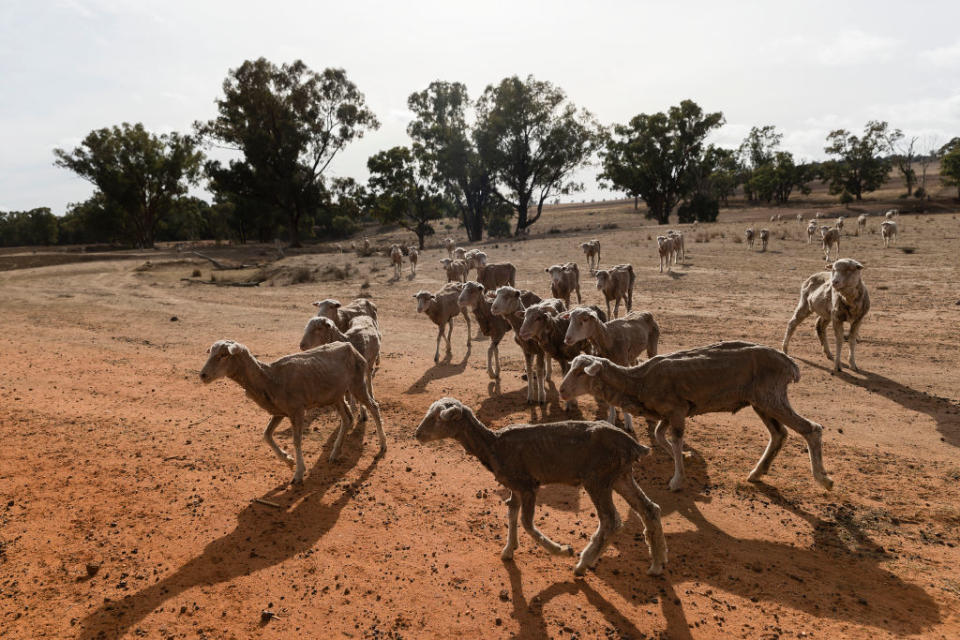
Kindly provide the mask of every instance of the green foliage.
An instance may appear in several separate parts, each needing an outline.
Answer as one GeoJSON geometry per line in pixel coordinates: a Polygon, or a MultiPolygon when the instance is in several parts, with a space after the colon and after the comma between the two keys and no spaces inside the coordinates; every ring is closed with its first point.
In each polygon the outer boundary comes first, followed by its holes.
{"type": "Polygon", "coordinates": [[[813,179],[813,172],[810,165],[804,164],[797,165],[794,161],[792,154],[788,152],[779,151],[774,154],[772,161],[753,169],[747,184],[750,191],[756,199],[769,203],[774,201],[778,204],[786,204],[794,188],[799,189],[804,195],[809,194],[811,190],[807,183],[813,179]]]}
{"type": "Polygon", "coordinates": [[[626,125],[616,125],[601,154],[603,170],[599,177],[614,189],[638,195],[647,203],[649,209],[647,216],[657,220],[661,224],[667,224],[673,208],[696,188],[697,180],[693,178],[697,166],[702,162],[703,144],[707,135],[723,123],[723,113],[705,113],[694,101],[686,100],[679,105],[670,108],[667,113],[639,114],[626,125]]]}
{"type": "Polygon", "coordinates": [[[734,193],[742,178],[742,169],[735,150],[720,148],[710,144],[704,151],[701,158],[692,164],[689,172],[692,182],[692,192],[706,194],[726,205],[728,198],[734,193]]]}
{"type": "Polygon", "coordinates": [[[144,247],[152,246],[157,229],[163,219],[174,209],[177,199],[186,194],[188,185],[196,183],[203,158],[192,137],[173,133],[157,136],[146,131],[142,124],[131,125],[125,122],[121,126],[99,129],[89,133],[79,147],[69,152],[59,148],[54,151],[56,165],[69,169],[96,186],[105,206],[121,216],[114,220],[137,246],[144,247]]]}
{"type": "Polygon", "coordinates": [[[360,225],[349,216],[339,215],[332,218],[330,225],[330,232],[333,237],[338,238],[343,238],[352,236],[360,230],[360,225]]]}
{"type": "Polygon", "coordinates": [[[753,169],[773,163],[784,135],[777,132],[775,125],[766,125],[762,127],[752,127],[750,131],[738,149],[738,154],[744,166],[749,169],[753,169]]]}
{"type": "MultiPolygon", "coordinates": [[[[320,73],[312,71],[300,60],[277,66],[262,57],[230,71],[223,85],[223,96],[216,101],[219,116],[205,123],[196,123],[195,128],[207,141],[239,151],[243,157],[224,166],[218,160],[208,163],[206,169],[214,190],[248,212],[259,212],[268,217],[279,211],[287,217],[286,226],[292,246],[297,246],[305,218],[315,215],[325,200],[323,174],[339,151],[369,130],[378,128],[379,122],[366,105],[364,96],[347,77],[344,70],[329,68],[320,73]]],[[[246,227],[264,227],[261,221],[246,220],[246,227]]]]}
{"type": "Polygon", "coordinates": [[[395,223],[417,234],[420,249],[424,249],[424,238],[435,232],[430,222],[443,216],[449,206],[431,179],[430,169],[406,147],[394,147],[370,157],[367,163],[370,174],[369,185],[372,196],[374,215],[384,223],[395,223]]]}
{"type": "Polygon", "coordinates": [[[489,236],[496,238],[505,238],[511,236],[511,219],[513,215],[513,207],[505,203],[501,203],[499,206],[495,207],[490,216],[487,227],[489,236]]]}
{"type": "Polygon", "coordinates": [[[478,152],[473,138],[475,133],[467,122],[468,111],[473,107],[463,83],[434,81],[425,90],[409,95],[408,106],[415,116],[406,130],[413,141],[412,153],[429,169],[432,179],[454,205],[471,241],[481,241],[484,223],[495,202],[495,191],[491,171],[478,152]]]}
{"type": "Polygon", "coordinates": [[[836,158],[822,164],[823,180],[829,184],[830,194],[840,194],[845,191],[854,196],[857,201],[861,201],[863,193],[875,190],[886,181],[892,165],[890,159],[884,156],[892,150],[892,144],[903,135],[897,130],[890,130],[887,122],[869,121],[866,125],[862,136],[857,136],[843,129],[833,131],[827,136],[828,146],[824,148],[826,153],[836,158]]]}
{"type": "Polygon", "coordinates": [[[52,213],[49,208],[43,207],[25,211],[0,212],[0,246],[49,245],[56,244],[58,239],[58,219],[52,213]]]}
{"type": "Polygon", "coordinates": [[[960,198],[960,137],[955,137],[940,149],[940,182],[946,186],[956,186],[958,189],[958,198],[960,198]]]}
{"type": "Polygon", "coordinates": [[[840,193],[839,199],[840,203],[846,205],[852,203],[855,199],[853,195],[845,190],[840,193]]]}
{"type": "Polygon", "coordinates": [[[205,201],[195,197],[185,197],[177,200],[170,213],[159,225],[156,236],[156,240],[165,241],[195,240],[210,237],[209,224],[211,214],[211,206],[205,201]]]}
{"type": "Polygon", "coordinates": [[[498,85],[489,85],[477,103],[477,127],[475,135],[479,154],[494,176],[500,198],[514,207],[517,212],[516,234],[521,234],[541,217],[543,204],[548,198],[581,190],[583,185],[571,179],[575,170],[584,165],[597,148],[599,128],[590,112],[577,109],[560,88],[529,75],[525,80],[514,76],[503,79],[498,85]],[[536,214],[531,217],[528,212],[532,204],[536,204],[536,214]]]}
{"type": "Polygon", "coordinates": [[[719,201],[710,195],[703,193],[695,193],[688,202],[681,204],[678,208],[678,221],[681,223],[691,223],[695,221],[704,222],[715,222],[719,213],[719,201]]]}

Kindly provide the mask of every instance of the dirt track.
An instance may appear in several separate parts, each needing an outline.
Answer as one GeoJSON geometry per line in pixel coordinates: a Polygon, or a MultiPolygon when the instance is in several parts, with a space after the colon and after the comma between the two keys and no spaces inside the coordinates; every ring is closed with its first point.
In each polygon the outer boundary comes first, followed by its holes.
{"type": "MultiPolygon", "coordinates": [[[[466,351],[464,325],[456,325],[452,357],[433,367],[434,327],[413,311],[412,293],[440,286],[439,250],[428,251],[416,280],[391,283],[386,257],[364,259],[359,275],[343,281],[245,289],[192,285],[179,280],[206,263],[165,265],[159,254],[150,270],[138,271],[142,258],[0,272],[0,429],[0,638],[191,637],[543,637],[960,637],[960,351],[960,226],[954,215],[904,216],[900,244],[916,251],[882,250],[879,234],[844,238],[840,255],[861,259],[873,304],[857,357],[866,373],[831,376],[808,319],[792,342],[803,375],[790,394],[797,411],[825,425],[824,460],[838,487],[830,494],[813,484],[800,438],[791,436],[764,485],[744,482],[766,443],[766,430],[752,412],[698,417],[688,423],[688,489],[675,495],[665,488],[673,465],[658,451],[636,473],[641,484],[662,508],[671,564],[662,579],[645,576],[648,557],[635,516],[616,536],[593,573],[574,581],[572,559],[548,556],[524,534],[514,564],[498,559],[506,531],[504,495],[490,475],[452,443],[422,448],[410,435],[431,401],[447,394],[465,401],[491,426],[561,417],[554,387],[544,410],[526,406],[519,351],[509,337],[503,342],[503,388],[496,390],[485,375],[485,338],[466,351]],[[325,412],[304,442],[309,472],[303,488],[287,488],[290,473],[260,439],[267,417],[230,381],[202,387],[196,375],[210,342],[227,337],[243,342],[266,360],[294,351],[315,298],[352,299],[368,277],[385,336],[382,366],[374,384],[386,425],[389,452],[377,462],[374,433],[360,424],[346,439],[340,463],[326,463],[335,417],[325,412]],[[263,609],[278,615],[264,623],[263,609]]],[[[627,214],[610,217],[620,228],[599,231],[599,221],[570,211],[555,218],[559,233],[523,242],[485,245],[492,259],[518,263],[520,285],[547,293],[544,265],[583,258],[576,245],[580,236],[601,238],[604,265],[631,261],[638,273],[634,308],[652,311],[662,328],[661,353],[726,339],[745,339],[778,346],[803,279],[824,264],[795,220],[774,225],[766,255],[732,241],[746,226],[741,221],[701,227],[704,243],[687,233],[688,260],[668,274],[656,273],[654,229],[627,214]]],[[[582,549],[597,522],[585,493],[552,486],[543,491],[538,523],[549,536],[582,549]]],[[[329,254],[287,258],[289,264],[342,264],[348,258],[329,254]]],[[[584,276],[585,302],[601,300],[589,277],[584,276]]]]}

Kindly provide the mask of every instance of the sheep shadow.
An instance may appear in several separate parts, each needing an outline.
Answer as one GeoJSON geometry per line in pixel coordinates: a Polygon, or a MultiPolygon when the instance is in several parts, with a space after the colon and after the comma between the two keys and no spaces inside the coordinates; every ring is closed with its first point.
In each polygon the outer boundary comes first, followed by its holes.
{"type": "Polygon", "coordinates": [[[496,422],[510,415],[527,411],[530,423],[552,422],[566,420],[582,420],[587,419],[577,404],[568,411],[563,407],[552,381],[548,381],[547,403],[543,405],[527,403],[527,393],[526,384],[515,390],[486,397],[475,409],[475,413],[480,420],[488,425],[496,422]]]}
{"type": "Polygon", "coordinates": [[[197,586],[210,586],[274,566],[296,555],[310,550],[336,523],[342,510],[353,499],[356,487],[370,477],[380,459],[375,456],[354,482],[346,486],[330,505],[321,504],[320,499],[337,484],[346,472],[357,465],[362,455],[365,430],[364,423],[359,423],[345,438],[341,460],[332,464],[326,462],[335,437],[335,431],[327,438],[314,466],[299,489],[281,485],[261,497],[280,505],[280,510],[252,502],[238,513],[236,527],[229,533],[208,543],[201,554],[189,561],[164,579],[124,598],[107,602],[84,618],[79,624],[82,629],[79,638],[86,640],[107,636],[121,637],[164,603],[197,586]]]}
{"type": "Polygon", "coordinates": [[[839,374],[834,374],[832,366],[824,366],[804,358],[796,358],[810,366],[835,375],[840,379],[887,398],[914,412],[928,414],[936,423],[936,429],[941,435],[943,441],[955,447],[960,447],[960,420],[957,416],[960,411],[960,404],[944,398],[924,393],[882,375],[865,371],[854,373],[844,368],[839,374]]]}
{"type": "Polygon", "coordinates": [[[454,376],[464,373],[470,357],[472,349],[472,343],[468,343],[462,360],[458,363],[452,364],[452,353],[448,351],[439,362],[432,367],[426,370],[419,379],[414,382],[403,394],[417,394],[424,393],[429,383],[437,380],[454,376]]]}
{"type": "Polygon", "coordinates": [[[677,280],[690,275],[686,272],[679,272],[672,269],[668,269],[665,273],[667,275],[672,279],[677,280]]]}

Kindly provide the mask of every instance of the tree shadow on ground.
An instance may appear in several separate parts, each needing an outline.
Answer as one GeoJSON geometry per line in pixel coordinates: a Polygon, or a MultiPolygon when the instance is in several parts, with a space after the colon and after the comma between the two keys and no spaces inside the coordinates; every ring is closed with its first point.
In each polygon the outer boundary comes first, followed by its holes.
{"type": "MultiPolygon", "coordinates": [[[[942,436],[944,442],[956,447],[960,447],[960,404],[945,398],[935,396],[913,389],[894,380],[875,373],[864,371],[857,373],[845,369],[835,376],[852,384],[896,402],[908,410],[929,415],[936,423],[937,430],[942,436]]],[[[829,373],[833,373],[833,366],[825,366],[803,358],[795,358],[808,365],[829,373]]]]}
{"type": "Polygon", "coordinates": [[[423,375],[406,390],[403,394],[415,394],[424,393],[429,383],[437,380],[451,377],[464,373],[470,357],[472,349],[472,343],[468,343],[462,360],[458,363],[452,364],[452,353],[447,351],[442,359],[432,367],[426,370],[423,375]]]}
{"type": "Polygon", "coordinates": [[[335,463],[326,463],[336,433],[327,438],[315,464],[301,487],[279,486],[262,497],[280,505],[280,510],[252,502],[238,514],[236,527],[229,533],[209,543],[199,555],[162,580],[124,598],[107,602],[82,620],[80,638],[86,640],[99,637],[120,637],[167,601],[197,586],[210,586],[274,566],[300,553],[308,551],[334,526],[343,508],[353,499],[355,488],[369,478],[380,459],[374,458],[354,482],[344,488],[330,505],[321,504],[321,498],[338,483],[345,473],[357,465],[362,454],[365,428],[360,422],[346,437],[342,447],[341,460],[335,463]]]}

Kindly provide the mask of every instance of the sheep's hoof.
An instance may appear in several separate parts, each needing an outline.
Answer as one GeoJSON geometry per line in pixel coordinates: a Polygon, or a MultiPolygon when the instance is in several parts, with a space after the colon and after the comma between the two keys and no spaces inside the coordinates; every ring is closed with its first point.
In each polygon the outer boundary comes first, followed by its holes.
{"type": "Polygon", "coordinates": [[[303,478],[301,477],[296,477],[296,476],[291,480],[291,485],[298,486],[299,486],[303,485],[303,478]]]}
{"type": "Polygon", "coordinates": [[[853,371],[858,373],[862,373],[862,370],[857,366],[851,363],[850,368],[853,371]]]}
{"type": "Polygon", "coordinates": [[[675,477],[671,479],[668,486],[671,491],[678,491],[682,490],[684,483],[684,479],[679,479],[675,477]]]}
{"type": "Polygon", "coordinates": [[[834,485],[834,481],[828,476],[823,476],[815,479],[817,482],[828,491],[832,490],[834,485]]]}
{"type": "Polygon", "coordinates": [[[289,468],[294,469],[296,465],[295,466],[295,461],[293,457],[289,456],[287,456],[284,460],[284,461],[287,465],[289,468]]]}
{"type": "Polygon", "coordinates": [[[327,460],[331,463],[337,462],[339,459],[339,451],[338,451],[331,453],[331,454],[327,460]]]}
{"type": "Polygon", "coordinates": [[[574,571],[574,575],[577,577],[582,577],[586,572],[588,568],[582,561],[575,566],[574,571]]]}
{"type": "Polygon", "coordinates": [[[748,475],[747,481],[754,483],[761,482],[762,477],[766,474],[762,471],[755,469],[748,475]]]}
{"type": "Polygon", "coordinates": [[[515,550],[506,548],[501,552],[501,560],[506,561],[513,561],[514,551],[515,550]]]}
{"type": "Polygon", "coordinates": [[[571,545],[560,545],[560,549],[559,554],[561,555],[565,555],[574,556],[574,550],[571,545]]]}
{"type": "Polygon", "coordinates": [[[656,576],[663,574],[663,565],[658,563],[653,563],[647,571],[647,575],[656,576]]]}
{"type": "Polygon", "coordinates": [[[388,448],[384,445],[382,445],[379,450],[375,457],[380,458],[384,456],[388,448]]]}

